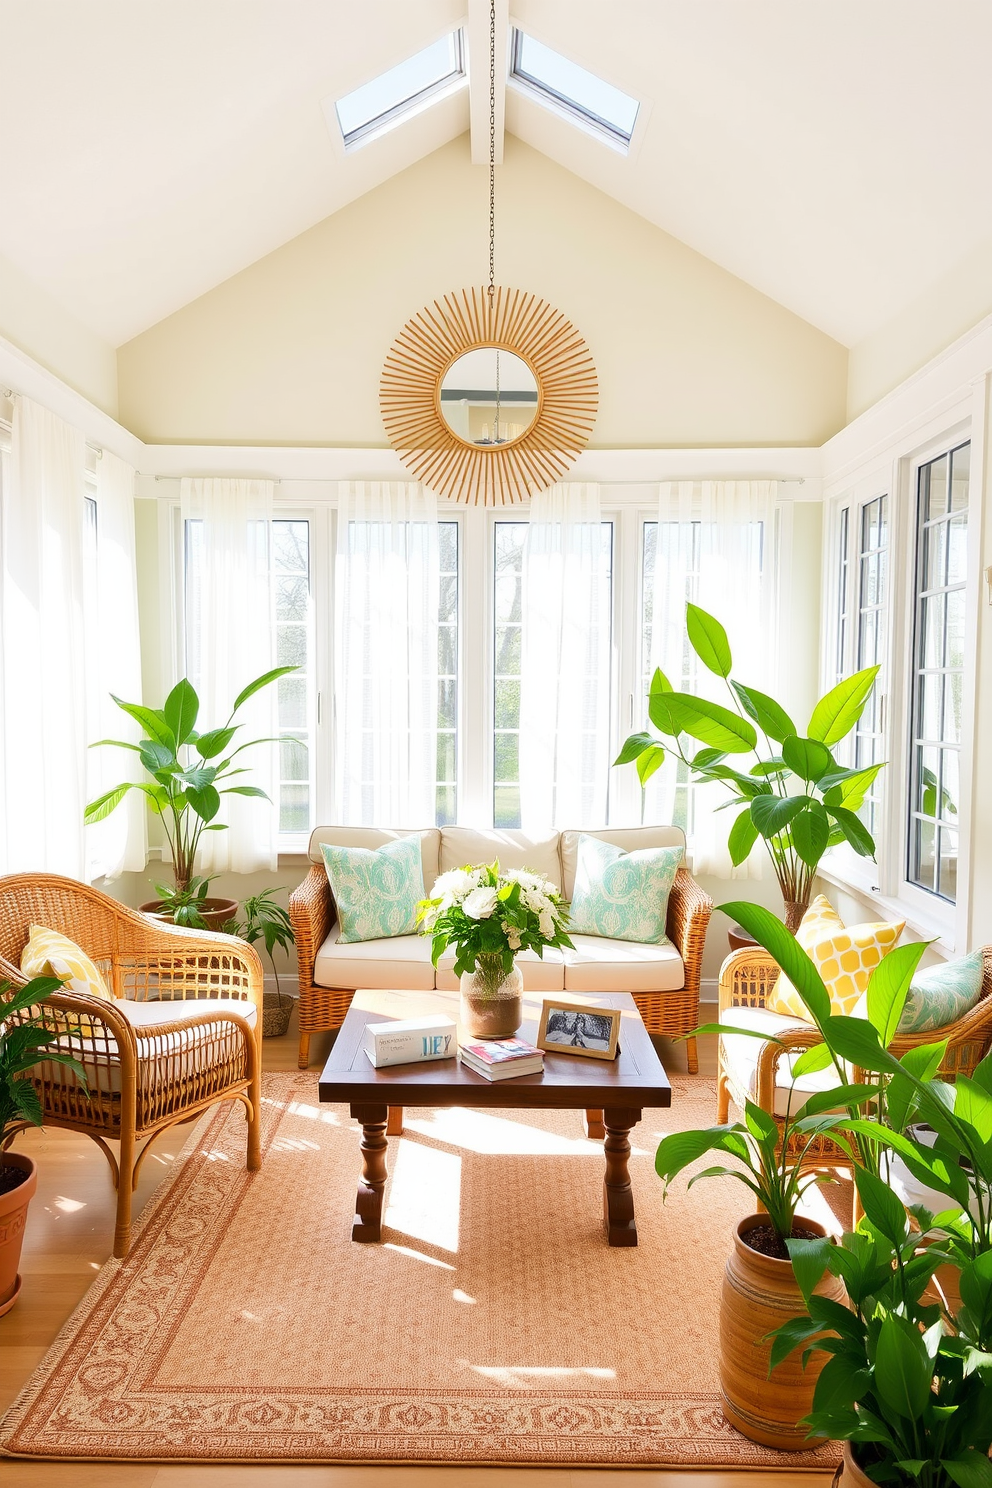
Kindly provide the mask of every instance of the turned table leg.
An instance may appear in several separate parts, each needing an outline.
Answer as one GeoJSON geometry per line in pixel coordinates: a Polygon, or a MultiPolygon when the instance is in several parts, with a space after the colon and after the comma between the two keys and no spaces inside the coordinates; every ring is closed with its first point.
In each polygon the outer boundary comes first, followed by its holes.
{"type": "Polygon", "coordinates": [[[604,1222],[610,1246],[637,1246],[637,1235],[628,1163],[630,1152],[629,1133],[641,1118],[641,1110],[627,1108],[613,1108],[604,1110],[603,1116],[606,1135],[604,1145],[606,1168],[604,1187],[604,1222]]]}
{"type": "Polygon", "coordinates": [[[357,1194],[356,1209],[351,1240],[363,1243],[379,1242],[381,1238],[381,1217],[383,1193],[387,1176],[386,1166],[388,1110],[386,1106],[353,1106],[350,1113],[362,1126],[361,1152],[362,1156],[362,1174],[357,1194]]]}
{"type": "Polygon", "coordinates": [[[586,1109],[584,1122],[586,1137],[591,1140],[601,1140],[605,1138],[605,1128],[603,1122],[603,1109],[586,1109]]]}
{"type": "Polygon", "coordinates": [[[404,1108],[400,1106],[389,1106],[388,1112],[386,1136],[401,1136],[403,1133],[403,1114],[404,1108]]]}

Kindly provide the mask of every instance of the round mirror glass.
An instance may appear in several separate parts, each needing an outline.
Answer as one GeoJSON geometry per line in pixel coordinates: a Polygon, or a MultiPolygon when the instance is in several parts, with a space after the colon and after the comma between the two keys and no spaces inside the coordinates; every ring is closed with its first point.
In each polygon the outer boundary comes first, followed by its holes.
{"type": "Polygon", "coordinates": [[[501,348],[486,346],[465,353],[452,362],[443,376],[440,391],[440,412],[451,431],[468,443],[481,447],[509,444],[523,436],[537,417],[538,387],[533,372],[522,358],[501,348]]]}

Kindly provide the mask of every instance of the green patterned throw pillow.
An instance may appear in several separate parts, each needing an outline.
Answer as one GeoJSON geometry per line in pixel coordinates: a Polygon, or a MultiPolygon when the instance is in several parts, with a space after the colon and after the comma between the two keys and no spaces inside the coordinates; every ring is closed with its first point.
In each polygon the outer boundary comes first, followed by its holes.
{"type": "Polygon", "coordinates": [[[414,835],[389,842],[374,850],[321,843],[321,850],[336,909],[339,926],[339,943],[350,943],[415,934],[417,930],[416,908],[424,893],[420,836],[414,835]]]}
{"type": "Polygon", "coordinates": [[[913,979],[898,1029],[898,1033],[918,1033],[935,1031],[955,1022],[974,1007],[981,998],[983,978],[983,958],[980,949],[965,957],[918,971],[913,979]]]}
{"type": "Polygon", "coordinates": [[[672,885],[683,856],[682,846],[658,847],[629,852],[595,837],[583,834],[578,839],[576,874],[570,912],[569,932],[650,944],[660,944],[666,941],[667,904],[672,885]]]}

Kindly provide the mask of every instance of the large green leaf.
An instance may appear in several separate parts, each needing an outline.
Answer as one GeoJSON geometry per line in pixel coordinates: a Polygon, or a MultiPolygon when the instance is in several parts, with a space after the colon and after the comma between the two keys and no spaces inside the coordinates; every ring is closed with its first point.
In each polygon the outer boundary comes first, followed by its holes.
{"type": "Polygon", "coordinates": [[[188,679],[182,678],[169,693],[162,710],[166,720],[175,737],[177,746],[181,746],[186,742],[194,728],[199,709],[199,701],[196,693],[188,679]]]}
{"type": "Polygon", "coordinates": [[[688,694],[677,693],[670,695],[669,705],[680,730],[701,742],[729,753],[741,753],[753,750],[757,741],[753,724],[718,703],[688,694]]]}
{"type": "Polygon", "coordinates": [[[992,1488],[992,1462],[986,1454],[970,1447],[957,1457],[941,1459],[941,1466],[957,1488],[992,1488]]]}
{"type": "Polygon", "coordinates": [[[860,1068],[872,1073],[901,1073],[901,1067],[898,1060],[881,1046],[878,1034],[874,1027],[865,1020],[851,1016],[830,1015],[820,1025],[825,1038],[835,1054],[860,1068]]]}
{"type": "Polygon", "coordinates": [[[259,787],[253,786],[237,786],[224,789],[220,794],[238,794],[244,796],[261,798],[267,800],[271,799],[265,791],[259,787]]]}
{"type": "Polygon", "coordinates": [[[807,802],[808,798],[804,796],[781,797],[769,794],[759,794],[751,801],[750,812],[756,830],[766,838],[773,838],[787,826],[807,802]]]}
{"type": "Polygon", "coordinates": [[[744,862],[749,855],[757,839],[758,830],[753,821],[751,809],[745,808],[736,818],[728,837],[728,848],[732,862],[736,866],[744,862]]]}
{"type": "Polygon", "coordinates": [[[956,1118],[967,1123],[974,1128],[980,1142],[984,1144],[992,1141],[992,1096],[979,1085],[964,1075],[958,1075],[955,1084],[955,1098],[954,1113],[956,1118]]]}
{"type": "Polygon", "coordinates": [[[872,836],[860,818],[852,811],[840,806],[827,804],[827,809],[830,815],[836,822],[846,840],[859,855],[874,859],[875,845],[872,836]]]}
{"type": "Polygon", "coordinates": [[[725,629],[715,617],[692,603],[686,603],[686,622],[689,641],[700,660],[710,671],[723,678],[728,676],[732,667],[732,655],[725,629]]]}
{"type": "Polygon", "coordinates": [[[167,771],[178,766],[175,753],[170,747],[156,740],[144,740],[141,745],[139,751],[141,762],[147,771],[153,775],[167,771]]]}
{"type": "Polygon", "coordinates": [[[297,666],[288,665],[275,668],[260,676],[246,686],[238,696],[232,710],[232,717],[248,699],[266,686],[286,675],[298,670],[297,666]]]}
{"type": "Polygon", "coordinates": [[[791,824],[791,834],[794,847],[799,856],[808,867],[815,868],[819,862],[827,845],[829,834],[829,827],[826,815],[819,802],[813,801],[796,814],[791,824]]]}
{"type": "Polygon", "coordinates": [[[723,1149],[726,1137],[730,1134],[730,1128],[722,1126],[692,1131],[673,1133],[663,1138],[656,1152],[655,1165],[658,1175],[668,1182],[693,1163],[710,1151],[723,1149]]]}
{"type": "Polygon", "coordinates": [[[897,1248],[902,1246],[909,1234],[909,1223],[906,1211],[902,1203],[887,1183],[868,1170],[856,1167],[854,1174],[859,1197],[864,1213],[871,1223],[897,1248]]]}
{"type": "MultiPolygon", "coordinates": [[[[619,766],[630,763],[639,757],[643,752],[657,744],[657,740],[650,734],[642,731],[631,735],[626,739],[619,754],[614,762],[614,766],[619,766]]],[[[219,753],[227,744],[222,744],[220,750],[212,751],[211,755],[206,754],[203,748],[204,736],[200,741],[198,746],[200,753],[206,757],[212,757],[213,753],[219,753]]],[[[234,729],[218,731],[233,735],[234,729]]]]}
{"type": "Polygon", "coordinates": [[[148,737],[165,745],[174,751],[176,747],[175,737],[163,713],[141,705],[128,703],[111,694],[114,702],[124,711],[141,725],[148,737]]]}
{"type": "Polygon", "coordinates": [[[237,726],[214,729],[200,735],[196,741],[196,750],[203,759],[212,759],[225,750],[237,731],[237,726]]]}
{"type": "MultiPolygon", "coordinates": [[[[663,734],[675,737],[681,732],[681,726],[673,711],[673,703],[680,697],[670,688],[656,688],[653,681],[648,700],[648,712],[651,723],[663,734]]],[[[656,680],[661,674],[656,671],[656,680]]]]}
{"type": "Polygon", "coordinates": [[[637,756],[636,767],[642,790],[646,785],[648,781],[664,763],[666,752],[660,744],[652,743],[637,756]]]}
{"type": "Polygon", "coordinates": [[[744,901],[733,901],[719,906],[722,912],[741,925],[767,950],[794,986],[818,1025],[822,1027],[830,1018],[830,1004],[826,988],[813,963],[781,921],[763,906],[744,901]]]}
{"type": "Polygon", "coordinates": [[[108,817],[124,797],[134,786],[130,783],[125,783],[107,792],[86,805],[84,813],[84,822],[89,825],[98,822],[108,817]]]}
{"type": "Polygon", "coordinates": [[[874,969],[868,981],[866,1001],[867,1020],[877,1029],[882,1044],[887,1047],[891,1042],[899,1023],[912,980],[922,955],[927,947],[926,941],[893,948],[874,969]]]}
{"type": "Polygon", "coordinates": [[[879,666],[873,666],[862,670],[837,684],[815,705],[808,729],[809,736],[831,746],[843,739],[858,722],[879,670],[879,666]]]}
{"type": "Polygon", "coordinates": [[[185,793],[186,800],[198,816],[205,822],[210,822],[216,815],[220,805],[220,797],[216,787],[211,784],[206,786],[201,790],[187,789],[185,793]]]}
{"type": "Polygon", "coordinates": [[[217,772],[214,768],[207,766],[196,766],[183,771],[180,778],[184,781],[186,785],[196,791],[201,791],[206,787],[214,782],[217,772]]]}
{"type": "Polygon", "coordinates": [[[829,750],[817,740],[812,738],[805,739],[792,735],[782,742],[782,757],[792,772],[807,782],[816,783],[833,768],[834,762],[829,750]]]}
{"type": "Polygon", "coordinates": [[[883,761],[857,770],[834,771],[822,778],[819,784],[824,793],[824,798],[827,805],[839,805],[853,811],[860,809],[867,792],[885,765],[883,761]]]}
{"type": "Polygon", "coordinates": [[[930,1403],[933,1374],[931,1362],[918,1327],[908,1319],[891,1312],[882,1319],[876,1346],[874,1377],[875,1389],[881,1401],[905,1420],[915,1421],[930,1403]]]}
{"type": "Polygon", "coordinates": [[[747,712],[769,738],[781,743],[787,738],[797,733],[796,727],[787,713],[774,699],[764,693],[734,681],[732,685],[747,712]]]}

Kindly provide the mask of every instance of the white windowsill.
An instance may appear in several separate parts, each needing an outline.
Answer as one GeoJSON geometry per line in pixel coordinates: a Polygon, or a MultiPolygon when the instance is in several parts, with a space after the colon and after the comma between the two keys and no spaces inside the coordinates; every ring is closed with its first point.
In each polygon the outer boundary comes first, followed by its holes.
{"type": "Polygon", "coordinates": [[[908,930],[921,939],[933,942],[931,949],[945,959],[955,956],[953,930],[938,916],[931,917],[920,911],[919,907],[894,897],[883,895],[868,884],[845,872],[842,863],[823,860],[817,871],[818,877],[848,893],[875,912],[891,920],[904,920],[908,930]]]}

